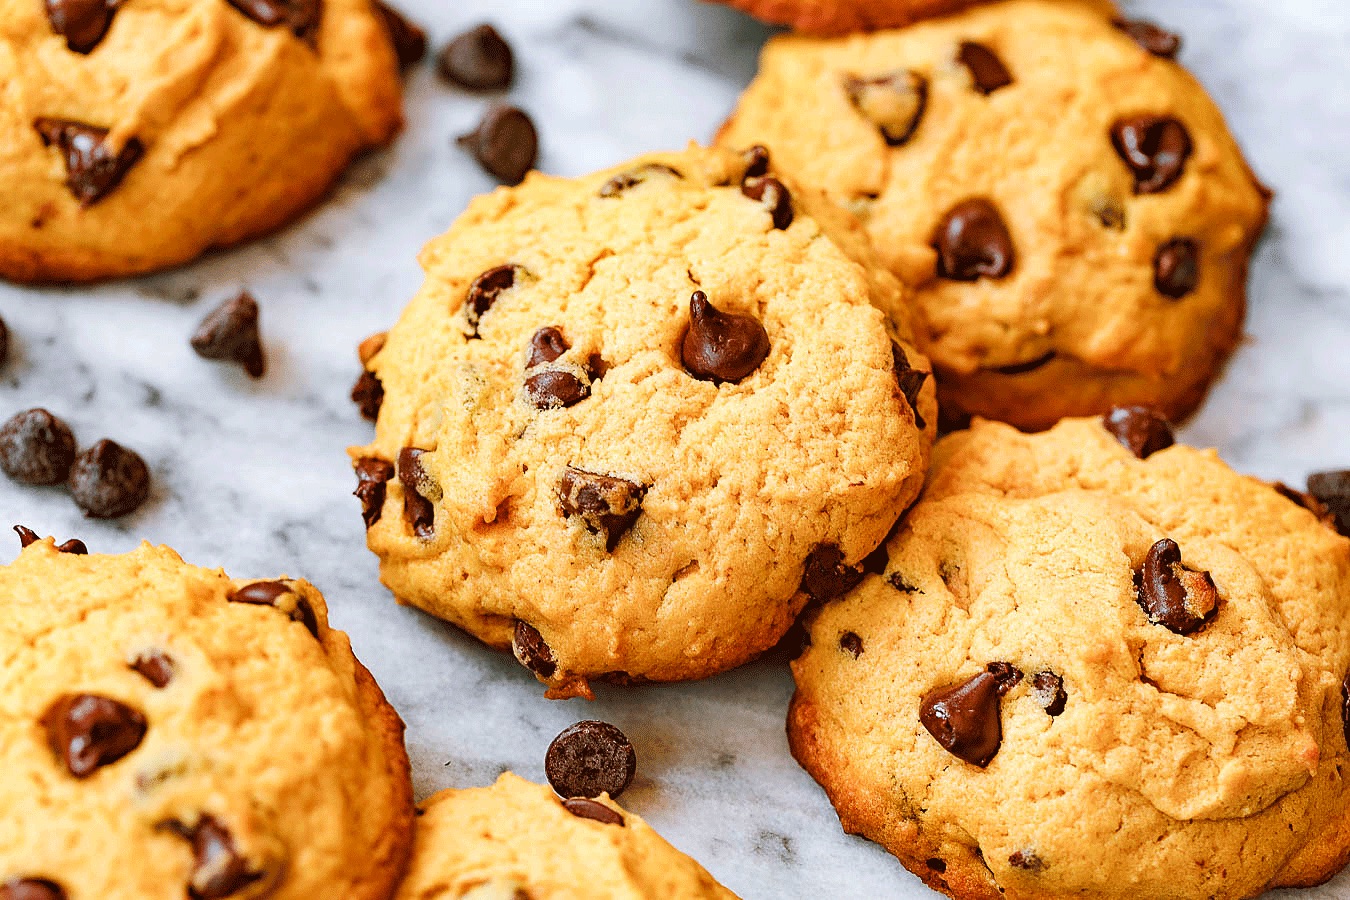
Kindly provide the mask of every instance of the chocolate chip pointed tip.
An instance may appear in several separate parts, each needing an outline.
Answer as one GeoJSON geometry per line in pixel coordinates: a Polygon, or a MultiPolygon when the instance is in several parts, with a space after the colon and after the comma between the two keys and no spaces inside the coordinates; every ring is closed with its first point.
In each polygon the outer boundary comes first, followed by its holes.
{"type": "Polygon", "coordinates": [[[920,721],[941,747],[958,758],[979,768],[986,768],[998,753],[1002,739],[1000,712],[1000,678],[989,671],[982,671],[966,681],[932,690],[923,699],[920,709],[920,721]]]}
{"type": "Polygon", "coordinates": [[[24,484],[39,485],[59,484],[67,479],[76,458],[76,442],[72,431],[66,423],[43,408],[34,408],[17,413],[0,426],[0,468],[11,478],[24,484]]]}
{"type": "Polygon", "coordinates": [[[740,382],[756,370],[769,355],[771,348],[767,332],[760,321],[752,316],[723,312],[713,305],[704,291],[694,291],[690,301],[690,324],[681,342],[681,358],[685,369],[694,378],[719,384],[740,382]]]}
{"type": "Polygon", "coordinates": [[[529,171],[535,167],[538,151],[538,133],[530,117],[518,107],[498,103],[489,108],[474,131],[457,138],[457,144],[471,154],[485,171],[504,184],[514,186],[522,182],[529,171]]]}
{"type": "Polygon", "coordinates": [[[770,215],[775,230],[786,230],[794,220],[794,211],[790,192],[780,180],[769,175],[754,177],[748,177],[743,180],[741,187],[742,194],[749,199],[759,202],[770,215]]]}
{"type": "Polygon", "coordinates": [[[470,91],[497,91],[509,88],[514,76],[514,56],[509,44],[492,25],[482,24],[457,36],[448,43],[438,56],[438,70],[442,78],[452,85],[470,91]]]}
{"type": "Polygon", "coordinates": [[[1124,406],[1112,408],[1102,419],[1103,427],[1123,446],[1128,449],[1139,459],[1146,459],[1155,453],[1174,445],[1175,439],[1171,425],[1162,415],[1152,408],[1143,406],[1124,406]]]}
{"type": "Polygon", "coordinates": [[[561,798],[595,798],[606,792],[615,799],[632,783],[636,769],[636,753],[630,741],[617,727],[603,721],[586,720],[568,727],[551,742],[545,757],[545,770],[549,782],[561,798]]]}
{"type": "Polygon", "coordinates": [[[175,671],[175,665],[171,657],[163,651],[157,650],[147,650],[141,652],[129,663],[129,667],[142,676],[156,688],[164,688],[171,682],[175,671]]]}
{"type": "Polygon", "coordinates": [[[72,465],[67,483],[72,496],[78,506],[91,518],[116,518],[127,515],[139,508],[149,496],[150,486],[149,470],[144,461],[136,452],[107,439],[102,439],[79,455],[72,465]]]}
{"type": "Polygon", "coordinates": [[[375,5],[389,35],[401,68],[405,69],[419,62],[425,57],[427,50],[427,36],[425,31],[400,11],[383,0],[376,0],[375,5]]]}
{"type": "Polygon", "coordinates": [[[1181,49],[1182,41],[1179,35],[1163,28],[1151,21],[1140,19],[1128,19],[1118,18],[1113,21],[1113,26],[1125,33],[1143,49],[1155,56],[1166,59],[1174,59],[1181,49]]]}
{"type": "Polygon", "coordinates": [[[265,361],[259,327],[259,307],[252,295],[245,291],[219,305],[204,318],[190,340],[193,350],[204,359],[233,362],[239,365],[253,378],[261,378],[265,370],[265,361]]]}
{"type": "Polygon", "coordinates": [[[66,186],[82,207],[91,207],[104,199],[118,187],[135,164],[144,156],[145,148],[139,139],[133,137],[126,140],[115,154],[107,141],[109,129],[71,120],[38,117],[33,124],[45,146],[57,147],[64,156],[67,173],[66,186]]]}

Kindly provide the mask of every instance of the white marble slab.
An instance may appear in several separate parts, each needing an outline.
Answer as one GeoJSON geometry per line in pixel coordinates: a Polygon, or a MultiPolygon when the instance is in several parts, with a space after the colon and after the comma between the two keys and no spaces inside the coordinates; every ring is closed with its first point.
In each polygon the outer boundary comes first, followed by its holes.
{"type": "MultiPolygon", "coordinates": [[[[406,719],[418,792],[487,783],[505,767],[541,780],[543,752],[555,732],[580,717],[608,718],[630,734],[640,753],[639,779],[624,801],[746,898],[933,896],[884,852],[842,832],[822,793],[788,756],[782,723],[792,683],[784,670],[760,664],[696,685],[601,690],[598,701],[550,703],[519,667],[426,616],[394,606],[365,547],[345,446],[365,442],[368,429],[347,400],[359,338],[390,325],[421,280],[414,253],[490,183],[450,142],[475,122],[484,101],[443,88],[424,67],[411,80],[407,133],[392,150],[360,162],[328,204],[276,238],[165,275],[93,289],[27,290],[0,286],[0,310],[15,336],[18,356],[0,375],[0,415],[40,404],[69,419],[84,444],[107,435],[144,453],[156,477],[153,499],[139,514],[119,523],[85,522],[62,492],[0,483],[0,525],[21,522],[58,537],[80,536],[96,551],[128,550],[142,538],[174,545],[187,559],[245,576],[300,575],[322,586],[334,615],[406,719]],[[207,309],[244,286],[259,297],[271,371],[261,383],[193,356],[186,339],[207,309]]],[[[1350,155],[1350,14],[1339,0],[1142,0],[1125,5],[1184,32],[1183,58],[1216,94],[1260,175],[1279,192],[1271,227],[1255,263],[1248,341],[1186,438],[1217,446],[1237,468],[1294,483],[1315,468],[1350,465],[1350,155]]],[[[400,0],[440,41],[481,20],[494,21],[515,45],[522,75],[510,98],[535,116],[543,139],[542,169],[575,175],[642,152],[709,138],[750,76],[765,30],[731,11],[686,0],[400,0]]],[[[1344,877],[1304,898],[1350,897],[1350,877],[1344,877]]]]}

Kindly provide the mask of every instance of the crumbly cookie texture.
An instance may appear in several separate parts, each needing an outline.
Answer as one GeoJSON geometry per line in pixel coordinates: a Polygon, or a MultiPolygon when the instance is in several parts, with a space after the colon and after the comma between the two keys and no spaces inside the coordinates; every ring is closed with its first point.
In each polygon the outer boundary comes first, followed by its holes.
{"type": "Polygon", "coordinates": [[[1115,405],[1150,404],[1177,422],[1193,411],[1241,334],[1248,255],[1265,222],[1269,194],[1251,174],[1219,111],[1200,85],[1173,58],[1176,37],[1141,23],[1116,22],[1073,3],[1011,0],[903,29],[836,39],[780,37],[765,46],[759,73],[718,138],[730,148],[765,143],[783,171],[857,212],[885,264],[914,290],[921,317],[920,342],[937,367],[944,417],[956,422],[971,413],[1039,430],[1066,416],[1100,414],[1115,405]]]}
{"type": "Polygon", "coordinates": [[[1309,511],[1262,482],[1235,474],[1212,453],[1175,445],[1138,459],[1094,419],[1077,419],[1035,436],[983,420],[938,444],[930,484],[890,546],[886,569],[822,611],[810,626],[811,646],[793,666],[798,687],[787,726],[794,756],[826,788],[846,830],[875,839],[933,887],[956,898],[1245,898],[1271,887],[1319,884],[1341,868],[1350,853],[1350,814],[1343,772],[1350,760],[1343,709],[1350,652],[1350,543],[1309,511]]]}
{"type": "Polygon", "coordinates": [[[356,153],[391,141],[401,122],[399,66],[385,21],[372,0],[317,0],[284,3],[219,0],[142,0],[117,4],[48,0],[0,0],[0,79],[7,99],[0,110],[0,193],[7,199],[0,217],[0,277],[24,282],[86,281],[147,272],[186,262],[209,248],[231,245],[284,225],[319,199],[356,153]]]}
{"type": "Polygon", "coordinates": [[[423,802],[417,824],[414,850],[409,873],[394,900],[638,900],[643,897],[652,900],[734,900],[735,895],[715,881],[700,865],[674,848],[637,816],[609,799],[569,801],[578,810],[574,813],[549,789],[505,772],[492,787],[442,791],[423,802]]]}
{"type": "MultiPolygon", "coordinates": [[[[838,35],[852,32],[901,27],[924,19],[951,14],[989,0],[715,0],[739,9],[768,23],[786,25],[798,31],[820,35],[838,35]]],[[[1066,0],[1086,4],[1109,13],[1116,8],[1109,0],[1066,0]]]]}
{"type": "Polygon", "coordinates": [[[937,412],[926,360],[908,344],[908,312],[898,282],[875,263],[860,228],[825,200],[780,180],[764,157],[694,148],[647,157],[579,180],[531,175],[522,186],[476,198],[450,231],[423,250],[427,281],[377,353],[367,359],[369,397],[384,391],[374,444],[354,450],[371,547],[381,558],[381,578],[399,599],[447,619],[495,647],[508,648],[560,697],[590,694],[589,680],[686,680],[730,669],[776,644],[811,595],[825,596],[856,574],[921,486],[937,412]]]}
{"type": "Polygon", "coordinates": [[[28,545],[13,564],[0,568],[0,741],[0,882],[24,897],[62,897],[68,900],[180,900],[184,897],[295,900],[328,897],[381,900],[391,895],[405,867],[412,840],[413,803],[402,724],[368,673],[353,656],[346,635],[329,627],[323,597],[304,581],[249,582],[185,564],[171,549],[146,546],[119,557],[60,552],[48,538],[28,545]]]}

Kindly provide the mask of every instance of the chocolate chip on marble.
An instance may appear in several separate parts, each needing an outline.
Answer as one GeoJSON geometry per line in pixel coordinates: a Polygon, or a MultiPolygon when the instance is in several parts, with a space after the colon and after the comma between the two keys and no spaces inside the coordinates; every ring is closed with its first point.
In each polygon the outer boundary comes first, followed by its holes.
{"type": "Polygon", "coordinates": [[[1104,428],[1139,459],[1146,459],[1153,454],[1172,446],[1175,440],[1170,423],[1154,409],[1142,406],[1113,407],[1102,419],[1104,428]]]}
{"type": "Polygon", "coordinates": [[[59,884],[49,879],[41,878],[14,877],[0,883],[0,900],[67,900],[67,894],[59,884]]]}
{"type": "Polygon", "coordinates": [[[550,784],[562,798],[595,798],[606,792],[615,799],[631,784],[635,774],[637,758],[632,744],[620,729],[604,721],[586,720],[575,724],[562,731],[551,743],[545,756],[545,771],[550,784]]]}
{"type": "Polygon", "coordinates": [[[602,198],[618,197],[634,187],[655,179],[680,179],[684,177],[682,173],[670,166],[658,163],[648,163],[614,176],[604,183],[598,191],[598,196],[602,198]]]}
{"type": "Polygon", "coordinates": [[[59,148],[64,156],[67,173],[67,187],[82,206],[89,207],[103,199],[120,184],[128,172],[144,155],[144,145],[136,138],[129,138],[119,151],[114,153],[107,143],[108,129],[70,120],[51,118],[37,118],[33,124],[45,146],[59,148]]]}
{"type": "Polygon", "coordinates": [[[512,652],[516,659],[530,671],[543,678],[551,678],[556,671],[556,659],[551,649],[535,627],[521,620],[516,620],[512,638],[512,652]]]}
{"type": "Polygon", "coordinates": [[[0,468],[11,478],[22,483],[36,485],[49,485],[61,483],[67,479],[76,456],[76,441],[70,428],[61,420],[43,408],[34,408],[16,414],[0,426],[0,468]]]}
{"type": "Polygon", "coordinates": [[[957,59],[970,73],[975,89],[985,96],[1013,83],[1013,78],[1004,64],[994,51],[984,45],[973,42],[962,42],[958,51],[957,59]]]}
{"type": "Polygon", "coordinates": [[[147,731],[147,720],[138,710],[110,698],[92,694],[67,694],[54,701],[42,715],[41,722],[46,731],[49,746],[73,777],[85,778],[100,768],[118,761],[138,747],[147,731]]]}
{"type": "Polygon", "coordinates": [[[170,683],[175,672],[175,665],[171,657],[159,650],[147,650],[141,652],[129,663],[129,667],[140,674],[156,688],[164,688],[170,683]]]}
{"type": "Polygon", "coordinates": [[[506,185],[518,185],[535,165],[538,151],[538,134],[530,117],[519,108],[511,105],[498,104],[489,108],[475,130],[458,138],[457,143],[474,157],[485,171],[506,185]]]}
{"type": "Polygon", "coordinates": [[[1208,572],[1193,570],[1182,565],[1180,548],[1174,541],[1164,538],[1151,547],[1140,570],[1135,575],[1136,599],[1151,623],[1162,626],[1179,635],[1192,635],[1214,618],[1218,610],[1219,598],[1215,584],[1208,572]]]}
{"type": "Polygon", "coordinates": [[[919,393],[929,376],[929,372],[911,367],[904,349],[897,343],[892,342],[892,351],[894,372],[899,390],[911,409],[916,427],[922,430],[926,430],[926,422],[918,408],[919,393]]]}
{"type": "Polygon", "coordinates": [[[570,798],[562,801],[563,806],[570,813],[575,816],[596,821],[602,824],[624,826],[624,819],[620,814],[609,807],[594,800],[583,798],[570,798]]]}
{"type": "Polygon", "coordinates": [[[961,281],[975,281],[982,277],[997,279],[1007,276],[1014,268],[1015,252],[1009,231],[996,207],[984,198],[973,198],[962,202],[949,211],[935,230],[931,243],[938,254],[937,275],[947,279],[961,281]]]}
{"type": "Polygon", "coordinates": [[[143,459],[135,452],[108,439],[102,439],[75,458],[67,483],[75,503],[91,518],[116,518],[129,514],[141,506],[149,495],[150,481],[149,471],[143,459]]]}
{"type": "Polygon", "coordinates": [[[1165,29],[1150,21],[1140,19],[1132,20],[1118,18],[1113,21],[1113,25],[1127,35],[1146,51],[1157,57],[1173,60],[1181,48],[1181,39],[1179,35],[1165,29]]]}
{"type": "Polygon", "coordinates": [[[194,866],[188,886],[190,900],[220,900],[233,896],[264,877],[264,873],[256,870],[239,851],[229,830],[221,823],[210,816],[202,816],[195,825],[190,827],[178,822],[167,823],[165,827],[191,843],[194,855],[194,866]]]}
{"type": "Polygon", "coordinates": [[[9,351],[9,331],[7,326],[3,319],[0,319],[0,367],[4,366],[8,359],[9,351]]]}
{"type": "Polygon", "coordinates": [[[510,45],[490,24],[482,24],[455,37],[441,52],[438,59],[438,70],[441,76],[452,85],[471,91],[490,91],[503,90],[511,85],[514,73],[514,58],[510,45]]]}
{"type": "Polygon", "coordinates": [[[567,352],[571,347],[560,328],[553,326],[548,326],[538,329],[531,338],[527,348],[526,363],[527,370],[555,361],[567,352]]]}
{"type": "Polygon", "coordinates": [[[613,552],[619,541],[632,527],[640,515],[642,502],[647,487],[624,478],[590,472],[570,465],[565,468],[558,485],[559,510],[565,518],[578,517],[590,532],[605,534],[607,551],[613,552]]]}
{"type": "Polygon", "coordinates": [[[778,230],[785,230],[790,226],[794,218],[794,212],[789,191],[776,177],[767,176],[747,177],[742,181],[741,191],[744,196],[758,202],[770,213],[774,228],[778,230]]]}
{"type": "Polygon", "coordinates": [[[388,32],[401,68],[405,69],[419,62],[425,57],[427,49],[427,37],[424,30],[398,10],[382,0],[375,0],[375,6],[388,32]]]}
{"type": "Polygon", "coordinates": [[[819,603],[834,599],[850,591],[862,581],[864,574],[863,570],[845,565],[843,555],[838,546],[831,544],[822,544],[814,549],[807,557],[799,589],[813,601],[819,603]]]}
{"type": "Polygon", "coordinates": [[[273,607],[284,613],[292,620],[301,623],[318,640],[319,634],[319,626],[317,617],[309,600],[296,591],[284,581],[258,581],[241,587],[231,592],[226,599],[230,602],[273,607]]]}
{"type": "Polygon", "coordinates": [[[253,21],[265,27],[285,27],[299,38],[312,44],[316,40],[323,8],[323,0],[227,0],[231,5],[253,21]]]}
{"type": "Polygon", "coordinates": [[[1064,711],[1067,703],[1067,696],[1062,677],[1055,673],[1047,670],[1033,674],[1031,695],[1033,700],[1044,709],[1049,716],[1056,717],[1064,711]]]}
{"type": "Polygon", "coordinates": [[[1050,351],[1035,358],[1025,362],[996,367],[992,370],[1002,375],[1013,376],[1029,373],[1041,368],[1057,357],[1056,351],[1050,351]]]}
{"type": "Polygon", "coordinates": [[[367,530],[380,520],[387,494],[387,482],[394,477],[395,467],[391,462],[375,457],[364,457],[357,460],[355,466],[358,482],[354,495],[360,500],[362,507],[362,516],[367,530]]]}
{"type": "Polygon", "coordinates": [[[951,754],[979,768],[986,768],[1000,749],[1002,739],[1000,713],[1001,684],[998,676],[986,670],[981,672],[964,682],[935,689],[925,696],[920,707],[920,721],[938,743],[951,754]]]}
{"type": "Polygon", "coordinates": [[[849,631],[844,633],[840,636],[839,645],[842,650],[848,653],[855,659],[860,657],[863,651],[863,643],[861,637],[853,632],[849,631]]]}
{"type": "Polygon", "coordinates": [[[1183,238],[1175,238],[1162,245],[1157,252],[1154,262],[1154,285],[1161,294],[1174,299],[1179,299],[1189,294],[1197,287],[1199,280],[1199,248],[1195,241],[1183,238]]]}
{"type": "Polygon", "coordinates": [[[190,341],[193,350],[204,359],[229,361],[239,364],[252,378],[260,378],[266,369],[259,329],[259,308],[255,299],[246,291],[220,304],[203,319],[190,341]]]}
{"type": "Polygon", "coordinates": [[[378,420],[378,416],[383,404],[385,393],[381,380],[375,373],[367,369],[363,371],[353,386],[349,397],[356,405],[362,417],[373,422],[378,420]]]}
{"type": "Polygon", "coordinates": [[[404,517],[416,536],[423,540],[430,540],[434,535],[434,505],[427,495],[430,485],[430,480],[421,464],[420,458],[427,451],[409,447],[400,450],[397,467],[399,479],[403,485],[404,505],[404,517]]]}
{"type": "Polygon", "coordinates": [[[574,373],[566,370],[544,370],[528,376],[524,383],[525,398],[535,409],[549,410],[571,407],[590,396],[590,385],[574,373]]]}
{"type": "Polygon", "coordinates": [[[712,305],[702,290],[693,292],[690,303],[690,324],[681,341],[681,358],[685,369],[693,378],[716,383],[737,383],[752,374],[767,357],[771,349],[767,333],[760,321],[752,316],[722,312],[712,305]]]}
{"type": "Polygon", "coordinates": [[[515,286],[520,267],[508,264],[495,267],[479,275],[472,283],[467,292],[464,305],[466,318],[473,337],[477,337],[480,320],[497,301],[502,293],[509,290],[515,286]]]}
{"type": "Polygon", "coordinates": [[[68,49],[80,54],[88,54],[96,48],[105,36],[122,0],[45,0],[46,12],[53,33],[66,38],[68,49]]]}
{"type": "Polygon", "coordinates": [[[849,75],[844,78],[844,89],[852,104],[863,117],[876,126],[889,146],[902,146],[911,139],[921,120],[927,103],[928,81],[924,76],[911,70],[899,70],[879,76],[864,78],[849,75]]]}
{"type": "Polygon", "coordinates": [[[1044,868],[1044,864],[1037,854],[1030,850],[1018,850],[1009,855],[1009,864],[1015,868],[1030,871],[1038,871],[1044,868]]]}
{"type": "Polygon", "coordinates": [[[1136,194],[1152,194],[1166,190],[1183,174],[1192,146],[1188,131],[1182,123],[1174,118],[1149,115],[1140,115],[1115,122],[1111,129],[1111,140],[1116,151],[1135,176],[1134,190],[1136,194]]]}
{"type": "MultiPolygon", "coordinates": [[[[88,555],[88,550],[83,541],[76,539],[70,539],[55,547],[58,552],[74,555],[88,555]]],[[[37,533],[22,525],[15,525],[14,529],[21,541],[21,548],[25,548],[41,539],[37,533]]]]}
{"type": "Polygon", "coordinates": [[[741,154],[744,169],[741,180],[766,176],[770,169],[770,153],[766,147],[757,144],[750,147],[741,154]]]}
{"type": "Polygon", "coordinates": [[[1309,476],[1307,483],[1309,493],[1326,506],[1334,520],[1337,530],[1343,535],[1350,536],[1350,470],[1317,472],[1309,476]]]}

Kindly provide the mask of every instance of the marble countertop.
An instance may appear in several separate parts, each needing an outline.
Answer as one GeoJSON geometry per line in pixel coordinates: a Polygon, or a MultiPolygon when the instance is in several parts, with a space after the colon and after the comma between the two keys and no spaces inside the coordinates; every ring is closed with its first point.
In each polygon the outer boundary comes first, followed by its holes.
{"type": "MultiPolygon", "coordinates": [[[[12,329],[15,357],[0,375],[0,416],[39,404],[68,419],[84,446],[105,435],[141,451],[154,471],[154,494],[140,513],[116,523],[84,521],[63,492],[0,481],[0,524],[24,523],[44,534],[83,538],[94,551],[127,551],[142,539],[173,545],[189,560],[248,578],[288,574],[308,578],[326,592],[333,614],[406,720],[419,797],[442,787],[486,784],[505,768],[541,781],[544,750],[556,732],[579,718],[607,718],[629,733],[639,753],[639,776],[623,801],[744,897],[934,897],[878,847],[843,834],[823,794],[788,755],[782,722],[792,686],[787,670],[761,663],[699,684],[600,690],[597,701],[550,702],[517,665],[425,615],[393,605],[366,550],[345,447],[366,442],[370,430],[346,397],[358,369],[354,347],[363,336],[388,327],[421,282],[414,254],[491,183],[450,141],[474,125],[484,102],[441,86],[425,65],[410,80],[407,132],[392,149],[359,162],[326,205],[277,237],[166,274],[97,288],[28,290],[0,285],[0,313],[12,329]],[[259,300],[270,369],[261,382],[194,356],[186,340],[207,309],[247,286],[259,300]]],[[[1153,18],[1184,33],[1183,59],[1214,92],[1259,175],[1278,192],[1271,225],[1254,263],[1248,339],[1205,408],[1183,433],[1190,443],[1216,446],[1237,469],[1298,484],[1308,471],[1350,465],[1350,155],[1341,149],[1350,136],[1350,15],[1340,0],[1125,0],[1128,12],[1153,18]]],[[[728,10],[687,0],[398,0],[431,31],[436,44],[480,21],[495,22],[515,47],[521,75],[510,99],[532,113],[542,134],[541,169],[576,175],[649,150],[708,139],[752,74],[765,29],[728,10]]],[[[1350,899],[1350,874],[1326,887],[1289,896],[1350,899]]]]}

